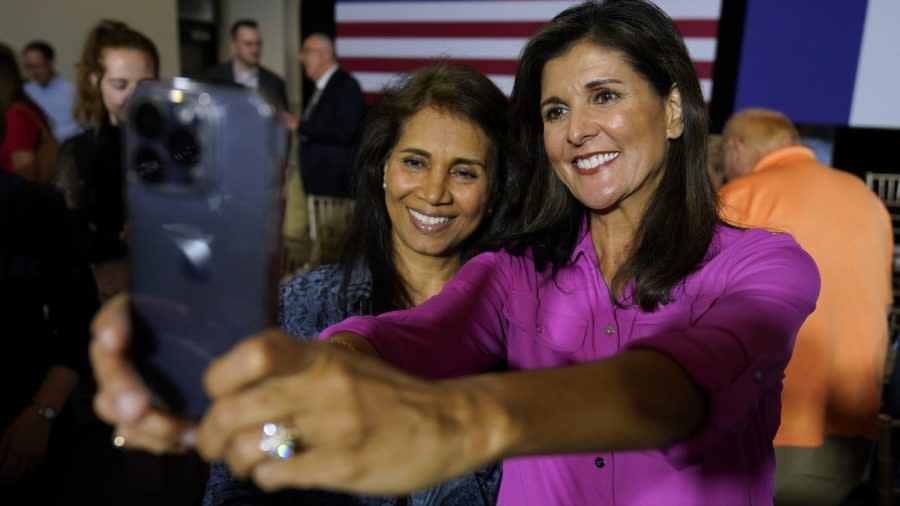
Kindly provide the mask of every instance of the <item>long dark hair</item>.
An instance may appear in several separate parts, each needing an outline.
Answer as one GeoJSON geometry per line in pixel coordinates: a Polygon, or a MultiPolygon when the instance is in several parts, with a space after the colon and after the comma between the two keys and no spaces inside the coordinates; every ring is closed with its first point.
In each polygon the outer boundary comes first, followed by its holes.
{"type": "Polygon", "coordinates": [[[5,138],[7,128],[5,119],[8,109],[17,102],[25,103],[30,106],[31,111],[47,125],[46,119],[42,111],[27,95],[24,91],[24,80],[19,68],[14,51],[7,45],[0,43],[0,142],[5,138]]]}
{"type": "Polygon", "coordinates": [[[551,263],[554,272],[569,261],[587,211],[552,171],[544,146],[542,119],[540,115],[541,79],[544,65],[582,40],[623,53],[634,70],[646,79],[660,99],[666,97],[674,85],[680,90],[684,128],[680,138],[669,141],[659,183],[644,214],[632,244],[629,257],[616,274],[611,284],[612,294],[620,294],[627,282],[636,281],[633,297],[618,304],[636,304],[645,311],[652,311],[670,300],[672,289],[702,264],[718,221],[716,197],[706,172],[707,142],[707,120],[698,80],[684,43],[671,19],[651,2],[642,0],[586,1],[559,14],[530,39],[521,55],[511,102],[510,137],[512,141],[511,160],[529,178],[519,233],[507,238],[519,253],[530,246],[539,270],[551,263]]]}
{"type": "Polygon", "coordinates": [[[103,60],[103,51],[107,49],[132,49],[140,51],[147,55],[152,62],[154,75],[159,74],[159,56],[157,48],[151,39],[122,22],[113,20],[102,20],[90,31],[85,40],[78,65],[77,94],[73,112],[76,122],[84,128],[90,128],[96,132],[101,126],[109,121],[99,88],[99,83],[106,71],[103,60]],[[91,81],[91,75],[96,76],[98,84],[94,86],[91,81]]]}
{"type": "Polygon", "coordinates": [[[487,212],[475,232],[462,243],[460,252],[464,260],[482,250],[481,238],[504,227],[497,216],[508,214],[496,210],[502,190],[506,188],[508,179],[503,151],[506,137],[507,100],[501,91],[484,75],[466,66],[443,62],[413,72],[404,80],[386,89],[382,99],[369,113],[359,148],[356,165],[356,208],[341,256],[344,269],[344,288],[349,281],[350,274],[358,262],[364,261],[372,274],[373,290],[373,309],[375,313],[412,306],[411,299],[395,266],[391,223],[385,203],[383,184],[384,166],[408,119],[423,108],[432,107],[469,120],[480,127],[490,140],[488,205],[496,209],[487,212]]]}

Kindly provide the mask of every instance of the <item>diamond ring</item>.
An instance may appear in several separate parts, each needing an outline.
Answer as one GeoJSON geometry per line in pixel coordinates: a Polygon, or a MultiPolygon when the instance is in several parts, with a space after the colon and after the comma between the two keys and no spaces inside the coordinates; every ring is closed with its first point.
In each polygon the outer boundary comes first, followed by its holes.
{"type": "Polygon", "coordinates": [[[287,459],[294,455],[298,446],[296,432],[291,428],[285,424],[265,423],[262,428],[262,432],[259,445],[260,450],[272,457],[280,459],[287,459]]]}

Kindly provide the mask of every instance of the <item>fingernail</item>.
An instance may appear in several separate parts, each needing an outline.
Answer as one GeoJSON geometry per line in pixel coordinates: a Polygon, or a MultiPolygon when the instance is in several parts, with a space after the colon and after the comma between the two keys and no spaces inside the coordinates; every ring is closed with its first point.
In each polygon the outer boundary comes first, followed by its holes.
{"type": "Polygon", "coordinates": [[[110,328],[108,327],[101,330],[98,336],[98,339],[101,345],[106,351],[111,352],[115,352],[117,348],[117,340],[115,332],[110,328]]]}
{"type": "Polygon", "coordinates": [[[117,409],[119,416],[128,421],[132,421],[138,417],[143,404],[138,396],[133,393],[122,393],[117,400],[117,409]]]}
{"type": "Polygon", "coordinates": [[[184,431],[181,436],[179,441],[182,447],[187,448],[191,448],[195,447],[196,443],[196,429],[191,428],[184,431]]]}

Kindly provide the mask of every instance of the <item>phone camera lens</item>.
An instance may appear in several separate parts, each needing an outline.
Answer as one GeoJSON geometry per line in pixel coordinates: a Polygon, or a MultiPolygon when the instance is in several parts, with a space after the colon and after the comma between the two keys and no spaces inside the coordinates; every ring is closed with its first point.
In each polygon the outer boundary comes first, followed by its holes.
{"type": "Polygon", "coordinates": [[[134,116],[135,127],[139,134],[147,138],[153,139],[157,138],[161,135],[163,128],[163,118],[158,108],[149,102],[145,102],[136,109],[134,116]]]}
{"type": "Polygon", "coordinates": [[[194,135],[188,130],[184,128],[178,128],[173,131],[168,140],[168,148],[170,155],[174,161],[185,166],[193,166],[200,160],[200,147],[194,135]]]}
{"type": "Polygon", "coordinates": [[[134,167],[139,176],[147,183],[154,184],[162,182],[165,177],[165,163],[158,155],[154,149],[144,147],[137,150],[134,156],[134,167]]]}

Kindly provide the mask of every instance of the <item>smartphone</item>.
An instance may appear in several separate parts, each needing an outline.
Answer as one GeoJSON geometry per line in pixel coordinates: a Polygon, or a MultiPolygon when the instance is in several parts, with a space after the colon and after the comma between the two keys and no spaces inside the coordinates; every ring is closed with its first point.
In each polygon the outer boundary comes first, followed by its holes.
{"type": "Polygon", "coordinates": [[[275,109],[254,90],[214,86],[179,77],[170,81],[148,81],[141,84],[130,99],[123,154],[125,158],[133,356],[138,369],[152,393],[156,407],[188,418],[200,418],[210,403],[201,380],[210,362],[244,338],[274,324],[276,290],[280,263],[280,224],[283,206],[281,190],[287,135],[275,109]]]}

